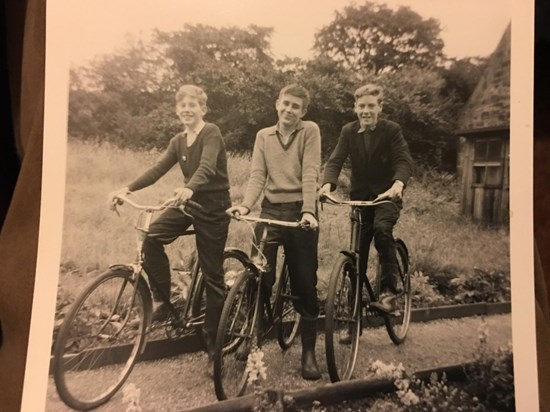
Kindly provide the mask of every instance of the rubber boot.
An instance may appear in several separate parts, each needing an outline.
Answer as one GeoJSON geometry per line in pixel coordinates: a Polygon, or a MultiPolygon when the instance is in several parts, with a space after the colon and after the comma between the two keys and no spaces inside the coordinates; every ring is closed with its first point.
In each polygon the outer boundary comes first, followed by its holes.
{"type": "Polygon", "coordinates": [[[203,329],[203,334],[205,341],[205,352],[207,353],[208,361],[211,362],[213,361],[215,349],[215,342],[216,336],[215,332],[209,332],[203,329]]]}
{"type": "Polygon", "coordinates": [[[205,341],[205,350],[207,355],[206,376],[209,378],[213,378],[213,365],[215,350],[215,342],[216,334],[212,332],[208,332],[203,329],[203,334],[205,341]]]}
{"type": "Polygon", "coordinates": [[[317,331],[317,320],[308,320],[302,319],[301,326],[302,354],[301,361],[302,373],[302,377],[307,380],[317,380],[321,378],[321,373],[317,364],[315,354],[315,350],[317,331]]]}

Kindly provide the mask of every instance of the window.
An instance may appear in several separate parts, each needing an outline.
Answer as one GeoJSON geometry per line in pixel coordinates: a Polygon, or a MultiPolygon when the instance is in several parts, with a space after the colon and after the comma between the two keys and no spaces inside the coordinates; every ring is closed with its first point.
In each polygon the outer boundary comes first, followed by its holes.
{"type": "Polygon", "coordinates": [[[492,138],[490,139],[477,139],[474,143],[473,181],[473,186],[490,187],[501,187],[503,179],[503,140],[492,138]]]}

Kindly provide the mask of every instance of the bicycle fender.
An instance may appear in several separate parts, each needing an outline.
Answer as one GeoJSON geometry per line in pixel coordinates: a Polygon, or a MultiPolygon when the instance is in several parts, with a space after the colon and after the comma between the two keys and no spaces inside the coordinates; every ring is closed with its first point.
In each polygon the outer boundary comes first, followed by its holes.
{"type": "Polygon", "coordinates": [[[341,250],[340,253],[352,259],[355,259],[356,257],[356,253],[349,250],[341,250]]]}
{"type": "Polygon", "coordinates": [[[113,264],[109,266],[109,269],[114,270],[118,270],[125,271],[131,273],[135,272],[134,271],[134,269],[131,265],[121,264],[113,264]]]}
{"type": "Polygon", "coordinates": [[[229,252],[237,254],[249,265],[254,266],[254,265],[248,255],[243,251],[235,247],[227,247],[224,249],[224,253],[229,252]]]}
{"type": "Polygon", "coordinates": [[[398,238],[395,239],[396,244],[399,243],[404,249],[407,255],[407,257],[410,257],[410,254],[408,249],[405,243],[402,239],[398,238]]]}

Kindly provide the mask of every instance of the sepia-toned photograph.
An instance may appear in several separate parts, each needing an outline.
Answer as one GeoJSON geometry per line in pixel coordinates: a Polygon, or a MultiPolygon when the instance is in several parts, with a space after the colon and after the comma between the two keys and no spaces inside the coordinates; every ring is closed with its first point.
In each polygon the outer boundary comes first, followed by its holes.
{"type": "MultiPolygon", "coordinates": [[[[527,138],[513,133],[512,74],[514,41],[526,35],[513,12],[514,0],[473,0],[255,1],[229,2],[208,0],[143,2],[50,2],[47,15],[44,197],[42,221],[36,291],[28,368],[33,364],[34,402],[46,411],[360,411],[523,411],[517,403],[517,387],[538,386],[535,373],[530,383],[517,380],[519,348],[534,348],[534,334],[518,337],[517,322],[532,325],[531,312],[512,304],[514,279],[533,275],[512,270],[514,236],[532,237],[532,230],[514,231],[514,216],[524,212],[509,205],[519,187],[514,187],[515,141],[527,138]]],[[[525,368],[536,372],[528,354],[525,368]]],[[[27,380],[23,405],[31,396],[27,380]]]]}

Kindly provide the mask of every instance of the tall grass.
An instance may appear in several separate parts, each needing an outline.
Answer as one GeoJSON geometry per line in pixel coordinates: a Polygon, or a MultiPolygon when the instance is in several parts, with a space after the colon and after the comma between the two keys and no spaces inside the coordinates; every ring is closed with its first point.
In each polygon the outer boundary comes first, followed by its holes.
{"type": "MultiPolygon", "coordinates": [[[[136,152],[104,144],[70,141],[68,147],[66,197],[65,202],[61,272],[82,274],[102,269],[113,263],[129,263],[135,259],[135,232],[133,228],[137,212],[126,206],[120,207],[121,217],[108,210],[107,193],[126,185],[156,161],[160,152],[136,152]]],[[[436,277],[442,274],[453,276],[471,271],[475,267],[487,271],[496,270],[509,274],[509,237],[507,228],[485,228],[472,223],[459,215],[458,186],[452,176],[423,171],[406,189],[403,209],[395,234],[405,240],[411,253],[413,269],[436,277]]],[[[347,248],[349,240],[348,209],[326,205],[320,212],[319,285],[322,291],[339,250],[347,248]]],[[[176,167],[155,184],[136,193],[133,198],[140,203],[157,204],[172,195],[174,188],[182,185],[181,171],[176,167]]],[[[229,156],[229,169],[232,199],[235,204],[242,200],[249,174],[250,158],[246,156],[229,156]]],[[[250,250],[251,232],[245,223],[232,222],[227,245],[250,250]]],[[[168,249],[173,261],[185,261],[194,251],[194,240],[188,236],[168,249]]],[[[342,191],[346,193],[349,180],[344,172],[341,178],[342,191]]],[[[68,282],[65,275],[63,281],[68,282]]]]}

